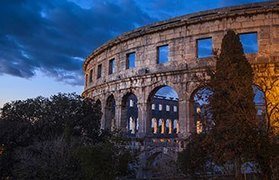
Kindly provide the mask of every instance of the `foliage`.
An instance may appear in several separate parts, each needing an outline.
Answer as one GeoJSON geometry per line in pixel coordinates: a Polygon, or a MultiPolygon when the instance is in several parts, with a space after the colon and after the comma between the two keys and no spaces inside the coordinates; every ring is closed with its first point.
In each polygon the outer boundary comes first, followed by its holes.
{"type": "Polygon", "coordinates": [[[132,157],[129,151],[117,146],[110,142],[103,143],[99,143],[93,146],[88,146],[82,147],[77,150],[77,155],[81,163],[81,167],[85,176],[83,177],[86,179],[115,179],[116,177],[123,176],[127,175],[129,173],[128,168],[129,163],[132,161],[132,157]]]}
{"type": "Polygon", "coordinates": [[[182,152],[178,154],[178,165],[183,173],[185,174],[189,174],[195,176],[196,174],[204,172],[206,168],[206,162],[210,160],[211,159],[207,156],[207,152],[202,143],[196,143],[199,142],[203,142],[205,137],[204,133],[200,135],[196,134],[194,134],[188,139],[186,147],[182,152]]]}
{"type": "Polygon", "coordinates": [[[111,179],[127,173],[128,164],[130,161],[130,154],[124,147],[112,142],[113,134],[100,130],[100,120],[102,115],[100,107],[96,103],[89,99],[83,99],[79,96],[75,94],[59,94],[48,98],[38,97],[34,99],[29,99],[22,101],[16,101],[5,104],[1,110],[0,123],[0,143],[1,147],[0,160],[0,178],[31,179],[84,179],[88,177],[92,177],[89,172],[93,172],[94,176],[99,177],[106,177],[108,174],[111,179]],[[82,157],[88,157],[91,163],[86,159],[82,157]]]}
{"type": "Polygon", "coordinates": [[[77,179],[83,176],[81,172],[80,166],[78,161],[72,152],[74,148],[72,144],[67,143],[61,139],[47,141],[41,142],[37,142],[25,148],[20,148],[16,149],[14,153],[14,157],[16,161],[13,168],[13,176],[19,179],[77,179]]]}

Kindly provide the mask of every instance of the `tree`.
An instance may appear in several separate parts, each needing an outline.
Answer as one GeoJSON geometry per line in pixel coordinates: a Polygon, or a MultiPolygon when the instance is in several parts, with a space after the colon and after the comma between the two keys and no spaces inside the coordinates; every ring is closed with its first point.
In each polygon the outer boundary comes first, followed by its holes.
{"type": "Polygon", "coordinates": [[[106,179],[110,180],[115,179],[119,177],[125,176],[131,173],[128,168],[129,164],[133,161],[133,159],[128,149],[126,149],[112,142],[108,141],[106,142],[99,143],[93,146],[84,146],[77,149],[77,156],[81,164],[81,169],[85,179],[106,179]]]}
{"type": "Polygon", "coordinates": [[[22,101],[16,101],[5,104],[1,110],[0,123],[0,143],[1,147],[0,162],[0,178],[19,178],[28,179],[37,178],[46,179],[50,178],[55,179],[59,179],[66,178],[75,179],[78,175],[73,173],[73,168],[80,166],[77,159],[73,153],[76,148],[85,144],[93,145],[103,140],[104,136],[100,130],[100,126],[101,110],[96,103],[89,99],[83,99],[79,96],[74,94],[60,94],[47,98],[40,97],[33,99],[29,99],[22,101]],[[70,163],[74,167],[69,166],[70,163]],[[59,174],[60,171],[63,175],[59,174]]]}
{"type": "Polygon", "coordinates": [[[249,161],[253,159],[253,152],[257,145],[254,138],[257,137],[258,122],[257,122],[255,106],[253,99],[254,95],[252,87],[253,83],[253,71],[249,63],[244,54],[240,40],[233,30],[228,30],[222,41],[221,53],[216,63],[216,71],[213,77],[211,77],[210,85],[213,91],[213,94],[210,99],[210,107],[213,117],[212,117],[215,125],[208,137],[208,141],[212,142],[214,146],[211,153],[214,161],[222,164],[229,161],[233,161],[235,165],[235,174],[236,178],[240,178],[241,174],[241,166],[245,161],[249,161]]]}
{"type": "Polygon", "coordinates": [[[59,94],[46,98],[41,97],[8,103],[1,109],[0,124],[0,178],[31,179],[84,179],[88,177],[88,170],[94,170],[95,177],[104,177],[109,173],[113,173],[108,176],[112,179],[117,176],[121,176],[127,173],[128,165],[130,162],[130,153],[123,146],[111,141],[113,135],[100,130],[101,109],[98,104],[89,99],[83,99],[79,96],[75,94],[59,94]],[[95,163],[93,165],[89,163],[81,157],[90,157],[90,161],[95,163]],[[104,170],[104,165],[110,161],[113,166],[107,166],[104,170]],[[100,163],[99,160],[105,158],[106,162],[100,163]],[[80,149],[86,149],[86,151],[80,151],[80,149]]]}
{"type": "MultiPolygon", "coordinates": [[[[201,136],[199,141],[195,141],[199,145],[191,146],[193,142],[188,144],[186,148],[194,148],[191,150],[183,150],[181,157],[189,157],[190,162],[200,161],[205,163],[197,164],[190,164],[192,169],[200,169],[208,164],[213,164],[224,169],[228,167],[234,167],[235,179],[242,179],[241,168],[244,163],[249,163],[255,166],[259,165],[261,170],[264,174],[269,172],[267,166],[270,156],[263,152],[269,152],[270,148],[265,137],[260,133],[262,129],[256,115],[255,105],[253,101],[254,95],[252,87],[254,77],[252,67],[244,55],[241,43],[238,37],[233,30],[228,30],[222,41],[221,51],[220,55],[216,57],[216,66],[214,70],[209,69],[208,74],[211,80],[201,82],[207,84],[213,92],[209,99],[208,111],[211,113],[210,120],[214,126],[207,127],[208,131],[201,134],[191,136],[201,136]],[[190,155],[190,151],[195,152],[199,152],[203,150],[203,158],[190,155]]],[[[180,168],[187,168],[183,164],[180,168]]],[[[197,171],[192,172],[194,175],[197,171]]],[[[207,168],[204,172],[208,172],[207,168]]]]}

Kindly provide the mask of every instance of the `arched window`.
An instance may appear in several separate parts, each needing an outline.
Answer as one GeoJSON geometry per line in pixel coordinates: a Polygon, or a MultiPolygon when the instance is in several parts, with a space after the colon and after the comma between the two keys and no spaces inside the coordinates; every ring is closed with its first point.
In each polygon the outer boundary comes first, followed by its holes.
{"type": "Polygon", "coordinates": [[[158,132],[161,133],[164,131],[163,128],[163,120],[161,119],[159,119],[158,128],[158,132]]]}
{"type": "Polygon", "coordinates": [[[151,125],[152,133],[157,134],[158,131],[157,120],[154,118],[153,117],[151,125]]]}
{"type": "Polygon", "coordinates": [[[172,134],[172,121],[169,119],[167,119],[166,124],[166,133],[168,134],[172,134]]]}

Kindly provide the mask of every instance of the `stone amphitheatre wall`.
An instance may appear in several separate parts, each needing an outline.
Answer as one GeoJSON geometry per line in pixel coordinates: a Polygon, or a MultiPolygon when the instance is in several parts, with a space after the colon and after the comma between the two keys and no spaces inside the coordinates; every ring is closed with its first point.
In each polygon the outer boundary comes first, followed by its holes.
{"type": "MultiPolygon", "coordinates": [[[[107,98],[113,94],[116,103],[114,123],[115,127],[120,127],[121,121],[121,103],[123,98],[126,94],[131,92],[137,96],[138,102],[139,131],[137,136],[142,137],[147,133],[150,125],[150,118],[148,114],[148,106],[150,95],[159,87],[167,85],[175,89],[179,97],[179,124],[180,128],[179,137],[187,137],[193,128],[192,95],[199,87],[199,83],[195,79],[196,75],[200,75],[204,73],[204,67],[214,64],[213,58],[197,58],[197,40],[199,39],[211,37],[213,42],[213,48],[217,53],[220,48],[222,39],[228,29],[232,29],[239,33],[245,33],[256,32],[258,40],[258,53],[251,54],[247,54],[248,61],[255,67],[255,84],[258,84],[262,89],[266,90],[266,97],[271,109],[279,104],[279,1],[272,2],[252,4],[228,8],[214,10],[183,16],[149,25],[124,34],[108,42],[96,50],[85,60],[83,68],[86,81],[83,96],[95,99],[100,101],[103,112],[105,111],[107,98]],[[163,45],[168,45],[169,49],[169,62],[162,64],[157,64],[157,48],[163,45]],[[132,69],[127,69],[126,64],[127,54],[135,51],[136,57],[136,67],[132,69]],[[115,73],[109,75],[109,60],[115,59],[115,73]],[[102,74],[101,78],[97,78],[97,66],[102,64],[102,74]],[[90,71],[93,72],[92,82],[89,81],[90,71]]],[[[278,118],[279,110],[271,117],[274,119],[278,118]]],[[[101,122],[103,129],[105,122],[104,115],[101,122]]]]}

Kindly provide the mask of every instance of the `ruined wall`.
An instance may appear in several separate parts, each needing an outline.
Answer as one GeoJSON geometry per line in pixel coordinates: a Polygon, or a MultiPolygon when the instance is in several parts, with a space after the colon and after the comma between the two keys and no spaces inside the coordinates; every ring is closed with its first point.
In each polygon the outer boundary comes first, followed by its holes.
{"type": "MultiPolygon", "coordinates": [[[[258,36],[258,53],[254,54],[246,54],[249,61],[253,66],[255,70],[255,84],[258,84],[266,93],[267,103],[272,104],[268,107],[270,112],[275,111],[271,116],[273,126],[277,125],[274,120],[278,119],[278,110],[271,110],[278,106],[279,96],[279,84],[278,80],[279,72],[279,2],[260,3],[249,5],[213,10],[179,17],[140,28],[124,34],[105,44],[93,52],[86,60],[83,67],[85,77],[89,77],[90,70],[93,70],[93,80],[91,83],[87,81],[84,89],[83,96],[101,100],[103,113],[104,112],[107,98],[113,94],[116,103],[115,108],[116,113],[115,120],[116,127],[120,127],[121,123],[121,105],[122,99],[127,93],[131,92],[137,96],[138,100],[139,131],[138,136],[143,137],[147,131],[149,125],[148,108],[148,98],[155,88],[166,85],[170,86],[175,89],[179,97],[179,115],[180,137],[186,137],[191,133],[193,126],[193,114],[191,108],[192,94],[199,86],[195,79],[196,74],[203,74],[205,66],[213,65],[210,57],[201,59],[197,58],[197,40],[203,38],[212,37],[214,51],[220,49],[222,39],[227,29],[233,29],[238,33],[243,33],[256,32],[258,36]],[[169,61],[164,64],[157,64],[157,47],[166,44],[169,46],[169,61]],[[136,68],[130,69],[126,69],[126,59],[127,53],[136,52],[136,68]],[[108,73],[109,60],[115,58],[116,66],[116,72],[110,75],[108,73]],[[98,64],[102,64],[103,69],[101,78],[96,78],[98,64]]],[[[104,116],[101,123],[104,128],[104,116]]]]}

